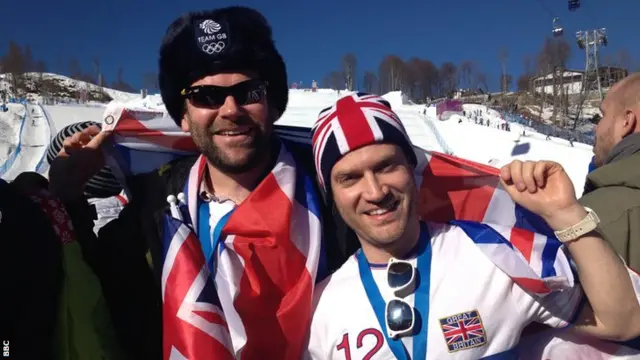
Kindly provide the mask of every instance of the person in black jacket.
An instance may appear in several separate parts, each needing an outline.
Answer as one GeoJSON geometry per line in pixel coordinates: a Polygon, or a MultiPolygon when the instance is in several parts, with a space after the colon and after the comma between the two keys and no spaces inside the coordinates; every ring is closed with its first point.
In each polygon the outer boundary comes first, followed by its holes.
{"type": "MultiPolygon", "coordinates": [[[[271,30],[265,18],[255,10],[242,7],[230,7],[205,12],[189,13],[177,19],[170,25],[160,50],[159,77],[162,98],[169,114],[184,131],[188,131],[206,159],[204,178],[199,190],[200,201],[240,204],[273,167],[281,145],[272,125],[285,111],[288,99],[288,89],[285,65],[271,38],[271,30]]],[[[159,170],[127,179],[130,201],[117,218],[103,228],[96,239],[91,230],[92,222],[82,192],[84,185],[105,164],[99,147],[110,134],[95,127],[90,127],[65,139],[63,149],[50,168],[50,190],[64,202],[79,236],[86,260],[99,278],[121,343],[131,357],[139,359],[159,359],[162,355],[162,324],[160,286],[162,271],[162,219],[167,207],[167,195],[180,193],[197,157],[183,158],[166,165],[159,170]]],[[[333,224],[334,214],[328,206],[322,216],[328,271],[338,268],[353,251],[356,241],[346,242],[348,231],[341,224],[333,224]]],[[[287,148],[291,154],[300,159],[309,175],[314,173],[311,149],[308,144],[289,144],[287,148]]]]}
{"type": "Polygon", "coordinates": [[[0,296],[0,342],[8,342],[9,358],[24,359],[53,359],[56,328],[58,316],[59,291],[62,279],[61,257],[62,245],[45,214],[29,197],[32,192],[37,190],[47,182],[37,173],[22,173],[15,184],[0,179],[0,279],[2,279],[2,296],[0,296]]]}

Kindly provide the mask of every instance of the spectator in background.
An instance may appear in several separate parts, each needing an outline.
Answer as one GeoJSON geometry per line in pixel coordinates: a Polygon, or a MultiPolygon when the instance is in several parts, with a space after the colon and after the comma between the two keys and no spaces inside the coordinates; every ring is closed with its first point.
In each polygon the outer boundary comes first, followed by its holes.
{"type": "MultiPolygon", "coordinates": [[[[84,192],[90,205],[92,205],[91,210],[95,211],[94,218],[94,233],[98,233],[101,228],[113,219],[117,218],[120,212],[127,203],[127,198],[122,192],[123,188],[113,174],[109,167],[105,166],[95,175],[90,179],[85,187],[84,192]]],[[[100,126],[102,125],[95,122],[87,121],[69,125],[61,130],[52,141],[47,150],[47,160],[49,164],[53,161],[63,147],[63,143],[65,139],[93,125],[100,126]]]]}
{"type": "Polygon", "coordinates": [[[21,172],[11,183],[13,188],[20,191],[25,195],[29,195],[34,194],[38,192],[43,189],[47,189],[49,183],[47,179],[39,173],[35,172],[21,172]]]}
{"type": "Polygon", "coordinates": [[[596,168],[588,174],[583,196],[580,200],[581,204],[594,210],[601,216],[601,229],[612,244],[617,253],[622,256],[629,266],[640,271],[640,96],[640,73],[635,73],[615,84],[607,94],[601,105],[602,118],[595,129],[596,136],[594,164],[596,168]]]}
{"type": "MultiPolygon", "coordinates": [[[[90,179],[84,189],[85,195],[89,198],[105,198],[117,195],[122,191],[122,187],[108,166],[105,166],[95,175],[90,179]]],[[[49,165],[55,159],[62,148],[65,139],[88,128],[93,125],[101,127],[100,123],[89,121],[69,125],[61,129],[58,133],[52,140],[47,150],[46,158],[49,165]]]]}
{"type": "Polygon", "coordinates": [[[62,279],[61,254],[62,245],[47,218],[38,205],[32,201],[26,193],[36,190],[42,184],[36,175],[24,175],[14,184],[0,179],[0,279],[2,279],[2,296],[0,296],[0,338],[10,341],[10,357],[17,359],[51,359],[55,358],[53,345],[56,337],[59,302],[58,294],[62,279]]]}

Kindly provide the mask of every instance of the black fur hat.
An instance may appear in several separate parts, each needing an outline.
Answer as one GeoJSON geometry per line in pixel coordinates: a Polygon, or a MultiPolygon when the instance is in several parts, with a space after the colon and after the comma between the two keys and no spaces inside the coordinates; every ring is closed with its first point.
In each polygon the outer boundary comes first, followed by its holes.
{"type": "Polygon", "coordinates": [[[281,116],[286,108],[288,100],[288,82],[284,61],[274,45],[271,27],[263,15],[254,9],[238,6],[232,6],[209,11],[187,13],[172,22],[167,31],[161,45],[159,57],[159,85],[163,101],[170,116],[180,125],[183,115],[183,99],[180,92],[196,81],[206,76],[229,71],[255,71],[261,79],[268,82],[267,95],[268,102],[281,116]]]}

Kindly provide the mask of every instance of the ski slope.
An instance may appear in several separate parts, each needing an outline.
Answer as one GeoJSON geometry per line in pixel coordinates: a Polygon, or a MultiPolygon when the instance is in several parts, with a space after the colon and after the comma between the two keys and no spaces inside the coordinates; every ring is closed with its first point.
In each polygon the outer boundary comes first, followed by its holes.
{"type": "Polygon", "coordinates": [[[5,142],[1,146],[12,149],[7,154],[6,158],[1,160],[0,173],[1,177],[6,180],[12,180],[24,171],[33,171],[37,170],[42,173],[46,172],[46,150],[51,140],[52,130],[44,111],[41,106],[37,105],[8,104],[9,110],[7,113],[14,116],[14,119],[19,119],[20,125],[19,130],[12,132],[16,141],[5,142]]]}
{"type": "MultiPolygon", "coordinates": [[[[547,141],[545,135],[539,134],[518,124],[511,123],[511,132],[476,124],[469,119],[455,115],[445,121],[436,120],[434,111],[425,111],[424,106],[403,103],[400,91],[384,95],[402,120],[414,144],[428,150],[445,152],[474,161],[499,167],[515,159],[526,160],[553,160],[562,164],[574,183],[577,197],[581,195],[590,160],[593,154],[591,146],[575,143],[572,148],[566,140],[553,138],[547,141]],[[524,128],[525,136],[521,135],[524,128]]],[[[52,127],[59,129],[73,123],[90,120],[100,122],[105,108],[94,106],[90,107],[62,105],[36,107],[31,108],[40,109],[43,116],[36,112],[30,117],[31,106],[27,106],[25,126],[22,136],[23,144],[30,144],[29,148],[2,178],[9,179],[13,178],[22,171],[33,171],[44,153],[43,144],[48,142],[50,126],[37,126],[46,123],[47,115],[52,127]],[[30,126],[30,120],[35,120],[36,125],[30,126]]],[[[319,89],[317,93],[301,90],[290,90],[288,108],[277,124],[311,127],[322,109],[332,105],[341,96],[349,93],[342,91],[339,96],[335,90],[319,89]]],[[[139,98],[129,101],[132,105],[155,109],[164,109],[158,94],[143,99],[139,98]]],[[[482,110],[494,121],[499,121],[500,114],[481,105],[465,105],[465,110],[482,110]]]]}

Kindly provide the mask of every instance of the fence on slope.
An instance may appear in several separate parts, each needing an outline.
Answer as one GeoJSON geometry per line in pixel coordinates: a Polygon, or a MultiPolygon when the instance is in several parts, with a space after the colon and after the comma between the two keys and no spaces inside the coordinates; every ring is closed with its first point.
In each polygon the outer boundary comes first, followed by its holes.
{"type": "MultiPolygon", "coordinates": [[[[47,144],[47,148],[52,140],[56,135],[56,130],[54,125],[50,117],[45,110],[43,106],[39,105],[34,105],[38,109],[40,113],[42,118],[44,118],[45,122],[49,129],[49,138],[47,144]]],[[[49,163],[46,160],[47,153],[46,148],[36,167],[35,171],[41,174],[46,173],[49,167],[49,163]]]]}
{"type": "Polygon", "coordinates": [[[532,120],[530,121],[523,118],[522,116],[509,113],[502,111],[498,112],[508,121],[517,123],[534,129],[538,132],[542,134],[563,139],[570,141],[591,145],[594,146],[594,137],[591,135],[583,133],[583,132],[566,129],[553,125],[547,124],[532,120]]]}

